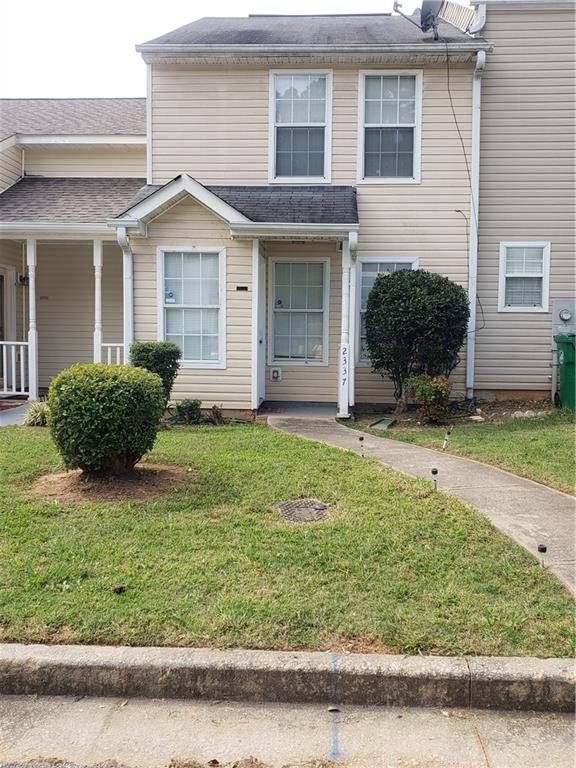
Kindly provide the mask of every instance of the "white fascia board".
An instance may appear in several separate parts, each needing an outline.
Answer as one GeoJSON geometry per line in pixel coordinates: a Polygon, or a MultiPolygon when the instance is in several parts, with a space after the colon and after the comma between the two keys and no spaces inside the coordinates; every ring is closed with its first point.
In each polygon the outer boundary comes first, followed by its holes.
{"type": "Polygon", "coordinates": [[[57,135],[39,134],[16,134],[16,143],[24,145],[45,145],[49,144],[82,145],[139,145],[146,146],[147,139],[145,135],[75,135],[61,134],[57,135]]]}
{"type": "MultiPolygon", "coordinates": [[[[15,239],[27,238],[33,235],[35,239],[68,239],[72,238],[89,239],[95,238],[108,239],[102,236],[111,233],[106,224],[98,223],[60,223],[38,222],[10,222],[8,223],[0,223],[0,237],[5,235],[15,239]]],[[[111,235],[110,240],[114,239],[111,235]]]]}
{"type": "Polygon", "coordinates": [[[235,223],[250,222],[249,219],[201,184],[187,175],[181,175],[154,192],[141,202],[126,211],[126,218],[132,221],[149,221],[158,212],[178,199],[187,194],[223,220],[230,224],[235,223]]]}
{"type": "Polygon", "coordinates": [[[274,237],[285,238],[290,237],[298,239],[334,239],[338,240],[347,239],[351,233],[357,232],[359,228],[358,224],[337,223],[333,224],[315,223],[300,223],[249,222],[238,224],[231,224],[230,228],[231,236],[235,238],[274,237]]]}
{"type": "MultiPolygon", "coordinates": [[[[136,47],[137,51],[152,58],[155,53],[163,56],[214,56],[225,55],[230,56],[255,55],[268,56],[305,54],[309,55],[320,54],[379,54],[394,53],[425,54],[438,53],[439,42],[431,42],[413,45],[403,43],[383,45],[355,45],[341,46],[319,45],[262,45],[258,44],[224,45],[145,44],[136,47]]],[[[450,52],[472,52],[482,49],[489,49],[491,44],[471,38],[469,41],[447,43],[450,52]]]]}

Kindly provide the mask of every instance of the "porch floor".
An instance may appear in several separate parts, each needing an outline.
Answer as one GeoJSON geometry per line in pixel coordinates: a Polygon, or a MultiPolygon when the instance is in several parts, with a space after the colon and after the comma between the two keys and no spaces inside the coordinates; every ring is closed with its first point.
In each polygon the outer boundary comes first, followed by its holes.
{"type": "Polygon", "coordinates": [[[311,418],[336,418],[337,412],[337,408],[336,403],[303,402],[291,401],[265,401],[258,410],[258,416],[269,416],[276,415],[284,417],[311,418]]]}

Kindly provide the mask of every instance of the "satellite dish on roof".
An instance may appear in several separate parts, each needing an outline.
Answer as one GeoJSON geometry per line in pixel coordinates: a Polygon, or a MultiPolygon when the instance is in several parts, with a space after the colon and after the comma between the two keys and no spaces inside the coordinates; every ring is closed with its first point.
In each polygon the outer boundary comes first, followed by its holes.
{"type": "Polygon", "coordinates": [[[440,10],[443,4],[443,0],[424,0],[420,11],[421,29],[424,32],[437,28],[437,22],[440,10]]]}
{"type": "Polygon", "coordinates": [[[415,26],[425,32],[433,29],[434,37],[434,41],[438,40],[438,21],[439,15],[444,4],[444,0],[423,0],[422,7],[420,11],[420,25],[412,18],[401,11],[401,3],[397,0],[395,0],[393,10],[415,26]]]}

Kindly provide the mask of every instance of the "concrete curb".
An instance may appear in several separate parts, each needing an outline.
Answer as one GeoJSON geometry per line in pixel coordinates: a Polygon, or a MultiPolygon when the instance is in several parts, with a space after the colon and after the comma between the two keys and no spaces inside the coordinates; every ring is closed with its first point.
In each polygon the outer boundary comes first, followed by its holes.
{"type": "Polygon", "coordinates": [[[345,654],[326,652],[295,652],[91,646],[61,646],[0,644],[0,694],[74,695],[127,697],[224,699],[257,702],[321,702],[339,704],[503,709],[570,712],[575,708],[574,665],[571,659],[549,659],[496,657],[464,658],[345,654]]]}

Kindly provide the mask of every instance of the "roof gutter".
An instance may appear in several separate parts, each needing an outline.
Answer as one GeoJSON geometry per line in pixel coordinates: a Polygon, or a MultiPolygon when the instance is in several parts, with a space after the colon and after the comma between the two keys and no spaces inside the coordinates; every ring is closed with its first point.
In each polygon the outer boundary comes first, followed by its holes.
{"type": "MultiPolygon", "coordinates": [[[[427,43],[411,44],[398,43],[367,45],[306,45],[284,44],[269,45],[253,44],[231,44],[225,45],[219,44],[207,45],[185,44],[143,44],[136,46],[136,50],[143,54],[184,55],[235,55],[239,56],[248,55],[309,54],[344,53],[356,54],[379,53],[442,53],[446,45],[431,41],[427,43]]],[[[491,49],[490,43],[471,38],[468,42],[448,42],[449,50],[455,52],[472,52],[491,49]]]]}
{"type": "Polygon", "coordinates": [[[240,239],[244,238],[251,239],[257,237],[272,239],[300,238],[309,239],[328,239],[339,240],[348,238],[350,232],[357,232],[360,224],[354,223],[303,223],[281,222],[239,222],[230,224],[230,232],[232,238],[240,239]]]}
{"type": "Polygon", "coordinates": [[[477,298],[478,240],[480,157],[481,99],[481,81],[486,62],[486,55],[485,51],[478,51],[472,89],[472,139],[470,217],[469,237],[468,282],[468,294],[470,310],[467,337],[466,372],[466,398],[473,398],[475,371],[476,314],[477,298]]]}

